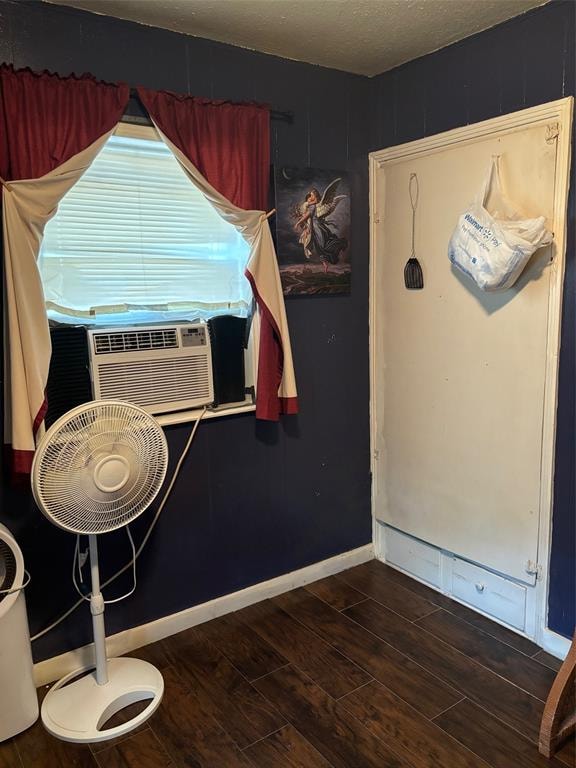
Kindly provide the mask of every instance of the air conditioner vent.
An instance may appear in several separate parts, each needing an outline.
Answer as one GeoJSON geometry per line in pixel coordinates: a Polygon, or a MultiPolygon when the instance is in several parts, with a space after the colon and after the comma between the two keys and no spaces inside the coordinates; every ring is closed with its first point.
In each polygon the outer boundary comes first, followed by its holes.
{"type": "Polygon", "coordinates": [[[107,354],[131,352],[137,352],[145,350],[170,349],[178,348],[177,328],[158,328],[158,329],[104,332],[93,334],[95,354],[107,354]]]}
{"type": "Polygon", "coordinates": [[[100,397],[125,400],[145,408],[177,401],[196,401],[207,402],[212,400],[211,373],[209,356],[204,354],[198,356],[156,360],[140,360],[132,362],[109,363],[99,366],[100,397]]]}

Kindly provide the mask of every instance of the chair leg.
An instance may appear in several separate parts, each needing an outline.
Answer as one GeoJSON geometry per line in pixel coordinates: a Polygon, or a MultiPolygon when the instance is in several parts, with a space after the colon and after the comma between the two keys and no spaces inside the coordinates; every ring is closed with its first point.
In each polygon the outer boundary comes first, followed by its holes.
{"type": "Polygon", "coordinates": [[[551,758],[565,740],[572,734],[576,732],[576,631],[569,652],[555,679],[547,699],[542,718],[539,739],[539,752],[547,758],[551,758]]]}

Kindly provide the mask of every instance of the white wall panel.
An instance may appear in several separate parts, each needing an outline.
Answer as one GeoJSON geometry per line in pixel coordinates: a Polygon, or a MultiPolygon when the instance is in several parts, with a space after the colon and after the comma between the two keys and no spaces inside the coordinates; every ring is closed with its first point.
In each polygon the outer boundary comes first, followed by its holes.
{"type": "Polygon", "coordinates": [[[374,154],[373,158],[372,349],[374,510],[376,518],[412,535],[532,585],[535,577],[527,572],[527,561],[538,562],[539,529],[543,504],[548,522],[552,465],[556,367],[564,243],[562,214],[565,209],[567,153],[554,136],[557,121],[544,114],[542,119],[509,120],[501,118],[374,154]],[[481,186],[493,155],[499,155],[505,190],[527,218],[542,214],[556,235],[554,244],[537,252],[517,284],[508,291],[486,295],[453,269],[447,257],[448,242],[458,217],[481,186]],[[416,252],[424,271],[424,291],[405,290],[402,270],[410,254],[411,212],[408,185],[411,172],[418,175],[420,192],[416,229],[416,252]]]}

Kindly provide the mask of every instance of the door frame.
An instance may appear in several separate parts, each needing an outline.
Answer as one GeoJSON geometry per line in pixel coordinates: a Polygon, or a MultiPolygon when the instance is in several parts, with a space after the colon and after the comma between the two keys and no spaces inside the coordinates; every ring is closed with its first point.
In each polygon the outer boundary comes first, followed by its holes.
{"type": "Polygon", "coordinates": [[[381,361],[376,359],[377,349],[377,335],[382,324],[378,319],[377,306],[377,291],[379,272],[376,255],[384,239],[384,193],[378,190],[378,172],[388,163],[402,159],[415,158],[462,144],[470,144],[502,132],[507,133],[549,123],[550,141],[557,140],[557,160],[554,192],[553,227],[556,245],[556,255],[550,267],[550,287],[548,307],[547,351],[543,416],[539,530],[538,535],[538,569],[535,589],[536,611],[534,641],[543,645],[547,624],[552,515],[559,356],[562,312],[562,300],[567,234],[567,207],[570,173],[573,103],[574,97],[565,98],[370,153],[369,158],[370,200],[369,204],[370,226],[369,302],[370,394],[370,422],[373,536],[377,557],[384,558],[380,548],[382,525],[376,518],[375,511],[381,492],[378,464],[380,460],[378,434],[382,427],[376,407],[377,373],[382,370],[381,361]]]}

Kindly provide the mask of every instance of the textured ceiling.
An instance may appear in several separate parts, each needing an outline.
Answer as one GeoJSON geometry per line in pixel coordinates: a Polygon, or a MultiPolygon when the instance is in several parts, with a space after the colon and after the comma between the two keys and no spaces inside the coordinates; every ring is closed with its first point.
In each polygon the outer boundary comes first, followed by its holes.
{"type": "Polygon", "coordinates": [[[366,75],[374,75],[435,50],[545,3],[547,0],[47,0],[56,3],[227,43],[284,57],[366,75]]]}

